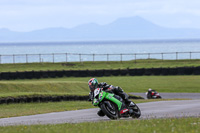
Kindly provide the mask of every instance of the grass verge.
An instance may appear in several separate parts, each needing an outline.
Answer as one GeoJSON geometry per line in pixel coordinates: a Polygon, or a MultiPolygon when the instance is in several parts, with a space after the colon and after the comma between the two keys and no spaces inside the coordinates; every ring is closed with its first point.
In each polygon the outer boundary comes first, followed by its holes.
{"type": "Polygon", "coordinates": [[[122,61],[124,62],[116,61],[108,61],[110,62],[105,61],[85,62],[79,63],[81,62],[59,63],[28,63],[8,64],[0,64],[0,72],[7,72],[26,71],[30,71],[34,70],[35,71],[39,71],[44,70],[42,71],[49,70],[87,70],[110,69],[124,69],[131,68],[129,69],[136,68],[152,68],[169,67],[173,68],[174,67],[183,67],[188,66],[186,67],[195,66],[200,66],[200,60],[196,59],[190,60],[164,60],[148,59],[144,59],[146,60],[142,60],[122,61]]]}
{"type": "Polygon", "coordinates": [[[62,102],[56,102],[38,103],[28,103],[10,104],[1,104],[0,107],[0,118],[5,118],[17,116],[22,116],[29,115],[40,114],[53,112],[57,112],[73,110],[85,109],[90,108],[94,108],[94,106],[90,103],[92,102],[82,101],[64,101],[62,102]]]}
{"type": "MultiPolygon", "coordinates": [[[[42,79],[22,80],[18,80],[0,81],[0,97],[6,97],[10,96],[14,97],[26,95],[88,95],[89,91],[88,87],[87,82],[91,77],[84,77],[80,78],[71,77],[67,78],[54,78],[42,79]]],[[[159,92],[169,92],[173,93],[178,92],[196,93],[200,93],[200,86],[199,82],[200,80],[200,76],[191,75],[189,76],[125,76],[99,77],[97,78],[99,82],[106,82],[115,86],[119,86],[123,88],[124,91],[128,93],[131,92],[140,92],[145,93],[149,87],[150,88],[157,90],[159,92]]]]}
{"type": "Polygon", "coordinates": [[[67,124],[45,125],[20,126],[14,126],[0,127],[0,132],[7,133],[11,133],[9,132],[16,133],[14,132],[27,133],[45,132],[52,133],[58,133],[56,132],[65,133],[69,132],[72,133],[88,133],[92,132],[99,133],[103,133],[101,132],[108,133],[112,132],[115,133],[129,133],[133,132],[140,133],[164,133],[162,132],[169,133],[173,132],[176,133],[182,133],[180,132],[189,133],[198,133],[200,130],[200,118],[171,118],[167,119],[154,119],[146,120],[144,119],[128,120],[106,121],[87,123],[67,124]]]}

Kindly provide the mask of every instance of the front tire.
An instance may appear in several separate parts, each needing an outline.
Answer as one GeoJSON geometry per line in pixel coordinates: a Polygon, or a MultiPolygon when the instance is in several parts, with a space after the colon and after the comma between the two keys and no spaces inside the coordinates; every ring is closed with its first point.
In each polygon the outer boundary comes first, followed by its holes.
{"type": "Polygon", "coordinates": [[[111,119],[114,119],[112,120],[118,119],[118,110],[117,105],[109,101],[106,101],[100,106],[105,115],[111,119]],[[110,105],[111,106],[108,105],[109,103],[110,105]]]}
{"type": "Polygon", "coordinates": [[[161,96],[157,96],[157,99],[162,99],[162,97],[161,96]]]}
{"type": "Polygon", "coordinates": [[[139,118],[141,116],[141,112],[138,106],[135,104],[135,106],[131,109],[133,109],[133,113],[132,118],[139,118]]]}

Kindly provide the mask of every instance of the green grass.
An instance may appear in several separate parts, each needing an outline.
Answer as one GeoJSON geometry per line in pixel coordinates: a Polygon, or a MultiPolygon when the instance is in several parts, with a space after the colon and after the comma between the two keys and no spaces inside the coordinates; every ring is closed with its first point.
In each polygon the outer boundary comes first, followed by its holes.
{"type": "Polygon", "coordinates": [[[77,110],[90,108],[94,108],[94,106],[90,103],[92,102],[84,101],[64,101],[62,102],[55,102],[37,103],[28,103],[10,104],[1,104],[0,107],[0,118],[5,118],[17,116],[31,115],[38,114],[48,113],[53,112],[57,112],[73,110],[77,110]]]}
{"type": "Polygon", "coordinates": [[[138,68],[148,68],[171,67],[175,67],[194,66],[200,66],[200,60],[162,60],[149,59],[145,60],[136,60],[136,62],[134,61],[122,61],[124,62],[116,61],[112,61],[106,62],[108,61],[101,62],[103,61],[89,62],[85,62],[79,63],[81,62],[60,63],[30,63],[6,64],[0,64],[0,72],[5,72],[26,71],[30,71],[35,70],[33,71],[48,70],[84,70],[89,69],[87,70],[102,69],[115,69],[138,68]]]}
{"type": "MultiPolygon", "coordinates": [[[[92,77],[77,78],[73,77],[68,77],[70,78],[52,78],[42,79],[22,80],[18,80],[0,81],[0,97],[6,97],[11,96],[15,97],[23,95],[88,95],[89,91],[89,89],[87,84],[88,80],[92,77]]],[[[128,93],[133,92],[140,92],[145,93],[149,87],[150,88],[157,90],[159,92],[169,92],[173,93],[177,92],[198,93],[200,93],[200,86],[199,82],[200,80],[200,76],[197,76],[191,75],[189,76],[125,76],[99,77],[97,78],[99,82],[106,82],[115,86],[119,86],[123,88],[124,91],[128,93]]]]}
{"type": "Polygon", "coordinates": [[[0,81],[0,97],[14,96],[12,97],[14,97],[22,95],[65,95],[71,94],[69,95],[84,95],[88,94],[87,82],[74,80],[75,81],[70,81],[64,80],[65,78],[62,79],[47,79],[46,81],[41,79],[42,80],[25,80],[7,81],[0,81]]]}
{"type": "Polygon", "coordinates": [[[200,118],[170,118],[168,119],[148,119],[150,120],[144,119],[128,120],[108,121],[104,121],[88,123],[89,122],[85,123],[67,124],[45,125],[40,125],[24,126],[26,125],[20,126],[14,126],[0,127],[0,132],[7,133],[19,133],[17,132],[24,133],[37,133],[41,132],[42,133],[46,132],[51,133],[69,133],[67,132],[74,133],[94,133],[92,132],[99,133],[133,133],[131,132],[140,133],[191,133],[198,133],[200,130],[200,118]]]}

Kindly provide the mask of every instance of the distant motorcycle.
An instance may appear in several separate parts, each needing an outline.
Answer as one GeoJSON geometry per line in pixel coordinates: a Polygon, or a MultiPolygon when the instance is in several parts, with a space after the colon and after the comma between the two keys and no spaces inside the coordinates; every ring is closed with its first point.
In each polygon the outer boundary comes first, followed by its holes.
{"type": "Polygon", "coordinates": [[[161,99],[162,98],[158,92],[154,90],[150,89],[149,88],[148,92],[146,92],[147,99],[161,99]]]}
{"type": "Polygon", "coordinates": [[[98,106],[103,112],[105,115],[111,119],[117,119],[121,117],[126,117],[139,118],[141,116],[141,112],[138,106],[133,102],[133,106],[129,107],[129,106],[125,104],[124,100],[119,96],[112,93],[107,92],[102,89],[104,88],[98,88],[94,90],[94,95],[93,104],[94,106],[98,106]]]}

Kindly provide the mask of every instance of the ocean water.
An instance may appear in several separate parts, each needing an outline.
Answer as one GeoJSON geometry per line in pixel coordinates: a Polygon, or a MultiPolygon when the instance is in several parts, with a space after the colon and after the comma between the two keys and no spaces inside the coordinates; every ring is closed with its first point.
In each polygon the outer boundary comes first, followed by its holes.
{"type": "Polygon", "coordinates": [[[83,61],[116,61],[125,60],[146,59],[150,58],[157,59],[200,59],[200,41],[196,41],[192,40],[188,41],[179,40],[181,41],[138,41],[102,42],[65,42],[43,43],[0,43],[0,63],[14,63],[37,62],[62,62],[83,61]]]}

